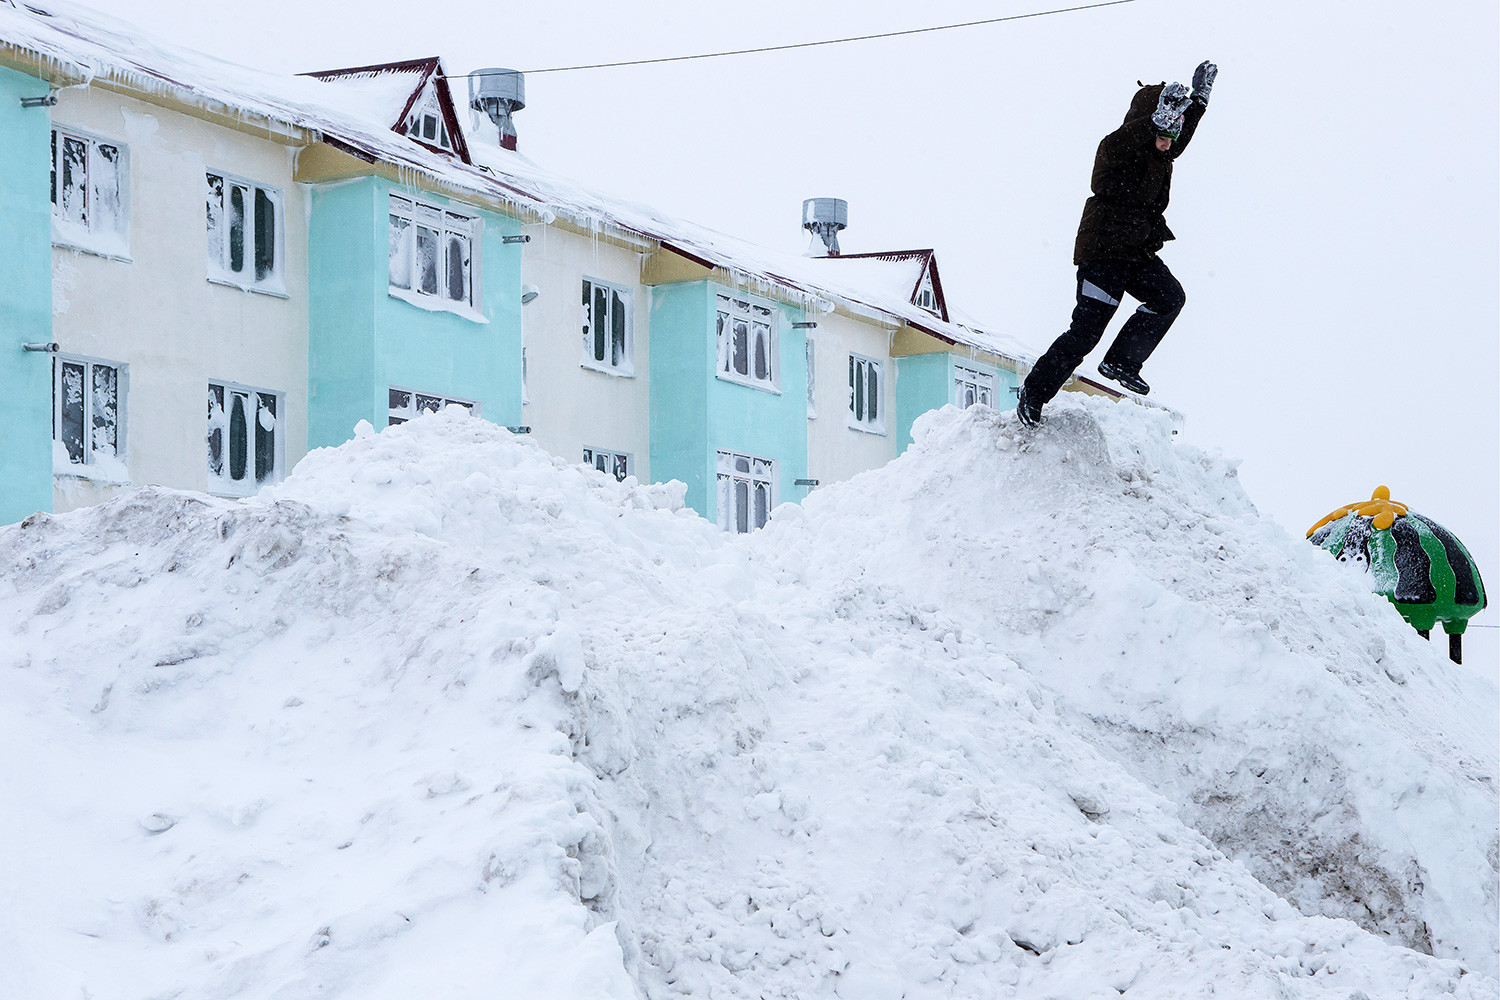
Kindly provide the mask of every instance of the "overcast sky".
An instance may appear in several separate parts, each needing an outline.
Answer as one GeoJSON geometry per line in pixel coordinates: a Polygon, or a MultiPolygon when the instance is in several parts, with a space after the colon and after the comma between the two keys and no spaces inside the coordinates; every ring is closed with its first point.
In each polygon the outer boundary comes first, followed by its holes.
{"type": "MultiPolygon", "coordinates": [[[[802,251],[801,199],[826,195],[850,201],[845,252],[936,247],[950,305],[1042,350],[1066,327],[1074,290],[1071,250],[1097,141],[1120,122],[1137,81],[1188,80],[1196,63],[1210,57],[1222,68],[1209,112],[1175,174],[1169,221],[1178,237],[1162,254],[1187,289],[1188,307],[1145,370],[1158,398],[1186,414],[1185,439],[1244,459],[1240,474],[1257,505],[1298,535],[1332,508],[1368,497],[1375,485],[1454,530],[1475,555],[1491,588],[1500,584],[1500,20],[1494,0],[1422,4],[1344,0],[1275,0],[1233,5],[1136,0],[1107,8],[847,45],[634,68],[528,74],[528,107],[515,116],[521,152],[594,188],[779,249],[802,251]]],[[[1024,14],[1066,4],[950,0],[709,4],[689,0],[541,2],[259,0],[252,15],[196,0],[95,0],[94,5],[168,40],[263,69],[296,72],[440,54],[452,76],[486,65],[528,70],[811,41],[1024,14]]],[[[1465,637],[1470,662],[1500,665],[1500,632],[1490,627],[1465,637]]],[[[1495,603],[1476,622],[1500,622],[1495,603]]]]}

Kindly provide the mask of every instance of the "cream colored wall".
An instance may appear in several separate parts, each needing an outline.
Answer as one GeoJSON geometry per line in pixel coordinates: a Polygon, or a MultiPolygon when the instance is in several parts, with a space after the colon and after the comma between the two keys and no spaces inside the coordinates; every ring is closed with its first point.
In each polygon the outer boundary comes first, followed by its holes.
{"type": "Polygon", "coordinates": [[[573,461],[581,461],[584,447],[606,449],[631,455],[634,475],[643,482],[650,481],[649,456],[649,289],[640,285],[642,253],[583,234],[541,224],[525,227],[532,240],[524,246],[521,280],[540,289],[539,297],[521,308],[528,374],[523,419],[536,441],[552,453],[573,461]],[[634,376],[606,374],[583,366],[581,287],[586,276],[633,290],[634,376]]]}
{"type": "Polygon", "coordinates": [[[808,474],[824,484],[845,480],[867,469],[877,468],[896,457],[898,443],[895,423],[896,367],[889,356],[891,331],[873,320],[866,320],[835,312],[817,318],[818,326],[807,333],[816,344],[814,368],[816,418],[808,419],[808,474]],[[881,401],[885,428],[884,435],[850,427],[848,360],[851,352],[882,361],[884,381],[881,401]]]}
{"type": "MultiPolygon", "coordinates": [[[[128,393],[125,398],[126,450],[130,482],[202,490],[207,487],[206,394],[209,380],[226,380],[282,393],[281,423],[284,473],[303,456],[306,441],[307,367],[306,209],[303,189],[292,182],[292,151],[283,145],[98,89],[62,89],[52,115],[55,125],[76,127],[126,144],[129,160],[129,262],[59,247],[53,249],[54,337],[60,351],[128,364],[128,393]],[[208,282],[204,173],[211,167],[282,192],[284,298],[208,282]]],[[[120,488],[70,475],[53,477],[57,511],[101,500],[120,488]]]]}

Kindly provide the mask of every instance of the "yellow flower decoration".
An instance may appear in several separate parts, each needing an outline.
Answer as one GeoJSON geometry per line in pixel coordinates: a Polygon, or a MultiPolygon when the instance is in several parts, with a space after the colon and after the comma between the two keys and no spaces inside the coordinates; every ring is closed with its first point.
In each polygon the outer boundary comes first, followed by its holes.
{"type": "Polygon", "coordinates": [[[1404,505],[1391,500],[1389,488],[1380,485],[1373,492],[1370,500],[1359,504],[1352,504],[1334,511],[1323,518],[1307,531],[1308,537],[1327,524],[1340,519],[1352,513],[1373,518],[1373,527],[1379,530],[1389,529],[1397,517],[1408,515],[1408,508],[1404,505]]]}

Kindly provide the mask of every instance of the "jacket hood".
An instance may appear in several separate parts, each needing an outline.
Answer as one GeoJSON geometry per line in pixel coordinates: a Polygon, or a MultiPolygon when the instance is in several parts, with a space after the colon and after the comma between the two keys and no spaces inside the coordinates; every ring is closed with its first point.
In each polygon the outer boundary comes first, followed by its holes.
{"type": "Polygon", "coordinates": [[[1155,113],[1161,93],[1165,87],[1165,82],[1141,86],[1132,99],[1129,110],[1124,120],[1125,125],[1155,113]]]}

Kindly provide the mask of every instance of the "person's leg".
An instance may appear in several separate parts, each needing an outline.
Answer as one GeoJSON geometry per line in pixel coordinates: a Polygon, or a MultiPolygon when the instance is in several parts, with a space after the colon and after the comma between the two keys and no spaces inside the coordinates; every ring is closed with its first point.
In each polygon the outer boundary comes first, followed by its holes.
{"type": "Polygon", "coordinates": [[[1185,292],[1160,257],[1153,256],[1151,261],[1135,270],[1124,283],[1124,291],[1142,303],[1121,329],[1103,359],[1103,364],[1130,373],[1138,373],[1179,315],[1185,303],[1185,292]]]}
{"type": "Polygon", "coordinates": [[[1112,262],[1088,262],[1078,267],[1076,302],[1069,328],[1045,352],[1025,380],[1024,387],[1027,397],[1038,409],[1053,398],[1087,355],[1098,344],[1109,321],[1117,309],[1127,281],[1133,269],[1128,265],[1112,262]]]}

